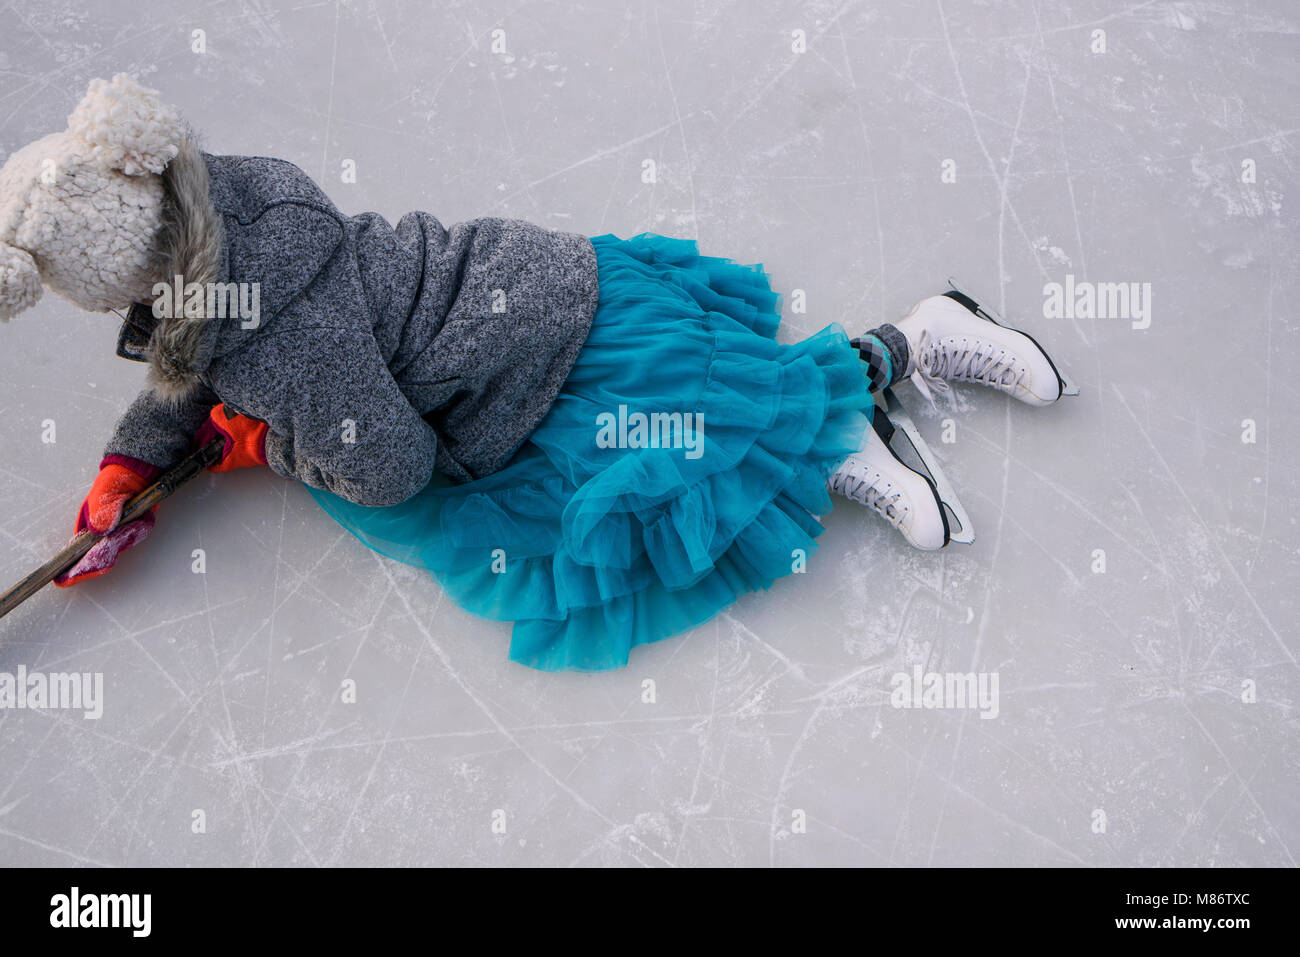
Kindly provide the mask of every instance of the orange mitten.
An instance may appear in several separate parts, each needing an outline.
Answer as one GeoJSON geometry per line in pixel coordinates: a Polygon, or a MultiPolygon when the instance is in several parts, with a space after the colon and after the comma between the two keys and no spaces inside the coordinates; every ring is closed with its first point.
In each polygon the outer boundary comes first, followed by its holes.
{"type": "Polygon", "coordinates": [[[101,467],[79,511],[74,535],[89,529],[104,536],[75,566],[53,580],[57,586],[66,587],[107,573],[113,566],[120,552],[138,543],[148,536],[155,523],[156,506],[138,519],[118,527],[126,502],[151,484],[162,471],[158,467],[126,456],[110,455],[101,460],[101,467]]]}
{"type": "Polygon", "coordinates": [[[212,408],[207,420],[201,425],[195,436],[196,446],[201,447],[217,437],[224,437],[225,443],[221,459],[209,468],[212,472],[226,472],[241,468],[267,465],[265,442],[268,429],[267,423],[236,413],[229,412],[223,403],[212,408]]]}

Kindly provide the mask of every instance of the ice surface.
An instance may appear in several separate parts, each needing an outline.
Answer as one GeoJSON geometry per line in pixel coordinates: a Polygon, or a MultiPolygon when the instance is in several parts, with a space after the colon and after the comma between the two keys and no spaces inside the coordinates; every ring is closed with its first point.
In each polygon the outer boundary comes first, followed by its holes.
{"type": "MultiPolygon", "coordinates": [[[[1291,2],[796,2],[404,3],[81,3],[16,0],[0,16],[0,157],[62,125],[91,78],[130,70],[177,102],[214,152],[278,155],[313,173],[345,212],[429,210],[447,222],[498,214],[591,234],[650,231],[698,237],[704,252],[765,264],[782,294],[806,290],[807,313],[786,314],[787,341],[838,321],[855,333],[899,315],[954,274],[1044,341],[1080,382],[1082,396],[1041,411],[968,387],[935,414],[909,385],[898,389],[971,510],[979,540],[937,555],[914,552],[881,522],[841,503],[808,569],[686,635],[636,652],[629,669],[601,676],[539,674],[506,662],[508,628],[461,613],[424,573],[377,558],[331,522],[300,487],[262,472],[202,477],[161,508],[157,532],[110,575],[72,590],[47,589],[0,623],[0,670],[103,672],[106,710],[98,722],[69,711],[0,710],[0,862],[34,864],[833,864],[1295,865],[1300,832],[1297,779],[1297,317],[1296,141],[1300,13],[1291,2]],[[890,678],[918,664],[926,671],[997,673],[1000,713],[893,708],[890,678]],[[1042,318],[1043,285],[1075,280],[1152,283],[1152,320],[1042,318]],[[341,182],[343,161],[355,160],[358,182],[341,182]]],[[[0,578],[6,588],[62,546],[114,420],[143,381],[143,368],[112,355],[117,323],[49,297],[0,331],[0,578]]]]}

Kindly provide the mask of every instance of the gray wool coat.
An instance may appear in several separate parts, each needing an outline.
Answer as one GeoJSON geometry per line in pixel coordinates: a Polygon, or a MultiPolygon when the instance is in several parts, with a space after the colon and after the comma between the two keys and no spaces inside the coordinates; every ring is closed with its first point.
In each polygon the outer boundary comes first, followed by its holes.
{"type": "Polygon", "coordinates": [[[409,212],[393,227],[378,214],[342,215],[310,178],[293,164],[275,159],[211,155],[194,150],[177,158],[168,194],[189,234],[172,267],[184,276],[258,285],[258,315],[158,317],[137,307],[119,335],[118,354],[151,363],[151,387],[139,395],[122,417],[104,453],[131,456],[164,468],[184,457],[192,435],[216,402],[268,423],[266,451],[270,469],[358,503],[377,506],[399,503],[426,485],[435,469],[457,483],[477,479],[502,469],[550,409],[587,336],[598,299],[595,252],[588,238],[510,219],[482,218],[446,228],[428,212],[409,212]],[[185,198],[206,171],[210,208],[185,198]]]}

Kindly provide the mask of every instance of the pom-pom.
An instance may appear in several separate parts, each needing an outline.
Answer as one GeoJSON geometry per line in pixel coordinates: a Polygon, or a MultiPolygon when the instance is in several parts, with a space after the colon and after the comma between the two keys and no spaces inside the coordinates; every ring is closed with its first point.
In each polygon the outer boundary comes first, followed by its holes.
{"type": "Polygon", "coordinates": [[[68,119],[69,129],[90,145],[97,160],[129,175],[160,174],[179,151],[179,145],[184,134],[184,128],[177,110],[162,103],[157,91],[144,87],[126,73],[120,73],[110,81],[93,79],[85,96],[68,119]]]}
{"type": "Polygon", "coordinates": [[[6,321],[33,305],[40,299],[43,290],[38,269],[31,255],[24,250],[0,242],[0,321],[6,321]]]}

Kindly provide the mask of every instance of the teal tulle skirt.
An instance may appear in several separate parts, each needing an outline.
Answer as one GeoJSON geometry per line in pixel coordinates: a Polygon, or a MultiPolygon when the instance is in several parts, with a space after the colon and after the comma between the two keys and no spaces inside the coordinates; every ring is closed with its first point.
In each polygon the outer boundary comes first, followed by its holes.
{"type": "Polygon", "coordinates": [[[377,508],[356,505],[326,491],[309,490],[326,512],[376,552],[429,570],[460,607],[485,618],[514,622],[509,658],[537,669],[597,671],[624,666],[632,648],[682,632],[710,618],[745,592],[767,588],[812,555],[823,528],[817,517],[831,510],[826,477],[862,440],[874,409],[863,364],[837,323],[792,346],[776,343],[780,302],[762,268],[698,254],[696,242],[646,233],[624,240],[609,234],[595,238],[600,300],[589,336],[553,408],[503,471],[467,484],[452,485],[436,476],[424,491],[399,505],[377,508]]]}

